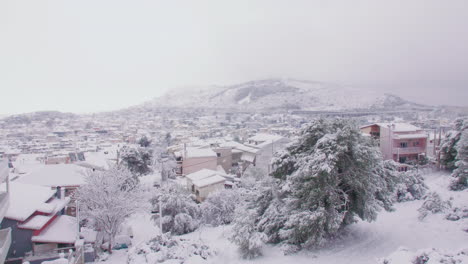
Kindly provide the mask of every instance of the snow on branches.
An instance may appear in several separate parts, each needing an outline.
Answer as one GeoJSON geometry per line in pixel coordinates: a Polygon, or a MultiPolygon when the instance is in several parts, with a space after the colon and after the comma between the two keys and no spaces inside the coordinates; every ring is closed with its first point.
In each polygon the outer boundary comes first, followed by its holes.
{"type": "Polygon", "coordinates": [[[159,190],[158,194],[151,200],[153,207],[156,211],[162,210],[162,219],[160,219],[160,214],[154,214],[153,219],[158,225],[161,220],[164,233],[169,232],[178,235],[185,234],[194,231],[200,225],[201,212],[198,204],[191,198],[191,194],[176,183],[166,182],[159,190]],[[158,208],[161,203],[162,208],[158,208]]]}
{"type": "MultiPolygon", "coordinates": [[[[380,153],[373,141],[362,135],[358,127],[351,121],[339,119],[335,120],[327,120],[321,119],[315,121],[309,126],[303,130],[297,141],[289,146],[286,151],[275,158],[272,163],[274,168],[272,176],[278,180],[272,183],[272,187],[266,189],[247,207],[253,209],[245,212],[254,212],[251,217],[253,222],[252,235],[256,232],[263,233],[266,237],[265,241],[272,243],[283,243],[307,248],[321,246],[329,239],[339,234],[343,227],[356,221],[356,217],[369,221],[375,220],[380,209],[390,210],[393,200],[394,188],[398,179],[395,174],[383,161],[380,153]]],[[[243,250],[248,247],[237,240],[243,250]]],[[[248,232],[241,228],[241,232],[248,232]]]]}
{"type": "Polygon", "coordinates": [[[107,237],[109,244],[109,250],[111,253],[112,244],[117,233],[121,225],[129,216],[138,211],[141,206],[143,199],[137,180],[133,177],[131,172],[126,169],[114,167],[106,171],[88,171],[85,177],[86,184],[80,187],[75,194],[79,205],[79,209],[82,217],[92,223],[96,229],[102,231],[107,237]]]}

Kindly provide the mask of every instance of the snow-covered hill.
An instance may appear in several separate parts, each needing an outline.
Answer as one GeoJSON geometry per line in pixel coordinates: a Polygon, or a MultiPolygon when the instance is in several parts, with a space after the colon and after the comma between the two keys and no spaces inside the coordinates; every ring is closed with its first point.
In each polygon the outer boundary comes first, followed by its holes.
{"type": "Polygon", "coordinates": [[[419,108],[421,106],[403,99],[397,96],[374,91],[366,91],[350,87],[342,86],[335,84],[300,80],[290,79],[268,79],[252,81],[230,86],[214,86],[201,88],[185,89],[182,91],[173,91],[148,103],[146,106],[163,107],[225,108],[242,110],[279,109],[296,109],[322,111],[337,110],[362,109],[388,109],[386,110],[419,108]]]}

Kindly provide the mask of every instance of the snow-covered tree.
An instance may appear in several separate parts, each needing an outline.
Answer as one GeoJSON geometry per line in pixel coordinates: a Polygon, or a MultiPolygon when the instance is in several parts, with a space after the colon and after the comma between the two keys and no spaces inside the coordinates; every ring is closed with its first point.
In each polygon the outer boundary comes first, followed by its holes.
{"type": "Polygon", "coordinates": [[[461,137],[462,131],[466,130],[468,126],[468,120],[464,119],[458,119],[455,123],[455,130],[450,132],[446,134],[445,138],[441,141],[441,157],[440,161],[443,166],[447,169],[452,171],[452,170],[456,169],[457,153],[457,145],[461,137]]]}
{"type": "Polygon", "coordinates": [[[201,204],[201,208],[203,216],[203,222],[215,226],[228,224],[233,221],[235,211],[240,202],[240,193],[235,189],[226,189],[209,195],[205,201],[201,204]]]}
{"type": "Polygon", "coordinates": [[[406,172],[398,172],[398,179],[397,184],[395,188],[395,201],[400,202],[410,201],[415,200],[419,200],[423,198],[428,189],[424,182],[422,175],[418,171],[414,170],[410,170],[406,172]]]}
{"type": "Polygon", "coordinates": [[[124,168],[114,167],[106,171],[88,171],[85,177],[86,184],[82,185],[75,194],[79,205],[79,209],[82,217],[93,223],[94,227],[105,235],[109,245],[108,249],[111,253],[114,239],[122,224],[128,217],[139,210],[143,201],[142,193],[136,180],[130,171],[124,168]]]}
{"type": "Polygon", "coordinates": [[[356,221],[356,217],[369,221],[374,221],[380,208],[391,209],[393,193],[396,180],[394,174],[382,160],[380,152],[371,139],[363,136],[358,128],[352,121],[342,120],[327,120],[321,119],[315,121],[309,126],[303,130],[298,140],[288,147],[286,151],[273,160],[273,171],[272,176],[278,180],[272,183],[272,187],[264,189],[258,199],[252,202],[252,206],[256,208],[255,227],[255,232],[266,233],[268,242],[273,243],[281,242],[302,247],[314,247],[322,245],[328,239],[334,237],[346,226],[356,221]]]}
{"type": "Polygon", "coordinates": [[[134,146],[124,146],[120,151],[120,163],[130,170],[135,176],[144,175],[149,173],[153,170],[151,168],[153,151],[149,148],[140,147],[134,146]]]}
{"type": "Polygon", "coordinates": [[[468,130],[464,129],[462,132],[459,140],[456,146],[457,153],[455,166],[457,168],[453,171],[452,176],[456,178],[451,185],[451,190],[463,190],[468,188],[468,130]]]}
{"type": "Polygon", "coordinates": [[[239,246],[239,250],[243,258],[252,259],[262,255],[262,248],[267,240],[266,234],[257,231],[256,224],[256,212],[253,210],[248,210],[246,211],[243,207],[236,212],[236,218],[233,227],[233,234],[230,238],[230,240],[239,246]]]}
{"type": "Polygon", "coordinates": [[[200,222],[201,214],[199,206],[191,197],[191,194],[177,184],[170,182],[165,182],[159,190],[158,194],[151,200],[155,212],[160,210],[159,205],[161,204],[162,208],[162,220],[159,214],[154,214],[153,219],[159,226],[161,220],[162,222],[163,233],[169,232],[178,235],[185,234],[194,231],[199,226],[200,222]],[[161,203],[159,203],[160,199],[161,203]]]}
{"type": "Polygon", "coordinates": [[[152,142],[147,136],[145,136],[141,137],[138,141],[138,144],[142,147],[146,148],[150,146],[152,142]]]}
{"type": "Polygon", "coordinates": [[[159,144],[153,144],[152,152],[153,156],[152,169],[153,171],[160,172],[163,180],[170,178],[175,175],[175,169],[177,165],[175,157],[167,152],[167,145],[163,142],[159,142],[159,144]]]}

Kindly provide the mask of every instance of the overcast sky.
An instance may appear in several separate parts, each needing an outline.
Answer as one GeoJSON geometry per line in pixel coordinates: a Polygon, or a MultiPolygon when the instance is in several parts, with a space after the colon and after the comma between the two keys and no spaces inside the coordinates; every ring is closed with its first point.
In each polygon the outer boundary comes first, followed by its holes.
{"type": "Polygon", "coordinates": [[[287,77],[338,83],[392,92],[414,101],[432,104],[468,105],[468,0],[415,0],[367,1],[297,0],[274,1],[236,0],[145,1],[133,0],[122,1],[114,0],[42,1],[1,0],[0,8],[0,114],[5,114],[45,110],[88,112],[118,109],[143,102],[161,94],[172,87],[192,85],[228,84],[273,77],[287,77]]]}

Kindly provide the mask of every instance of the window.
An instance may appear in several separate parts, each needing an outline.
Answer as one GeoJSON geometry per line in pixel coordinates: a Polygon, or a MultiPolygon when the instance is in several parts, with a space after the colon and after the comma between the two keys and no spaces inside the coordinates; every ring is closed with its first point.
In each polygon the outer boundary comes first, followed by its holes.
{"type": "Polygon", "coordinates": [[[419,146],[419,141],[415,141],[414,143],[413,141],[413,146],[415,147],[419,146]]]}
{"type": "Polygon", "coordinates": [[[407,148],[408,147],[408,143],[406,142],[400,142],[400,147],[403,148],[407,148]]]}

